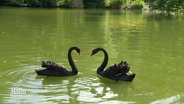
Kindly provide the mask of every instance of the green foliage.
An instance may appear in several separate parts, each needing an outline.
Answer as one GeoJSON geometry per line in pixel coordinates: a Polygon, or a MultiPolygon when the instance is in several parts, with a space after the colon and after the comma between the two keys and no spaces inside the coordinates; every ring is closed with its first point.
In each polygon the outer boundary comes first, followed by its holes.
{"type": "MultiPolygon", "coordinates": [[[[123,8],[138,9],[142,9],[144,6],[145,2],[149,3],[149,7],[153,10],[156,10],[165,11],[168,13],[172,12],[170,11],[177,12],[175,11],[183,12],[184,14],[184,0],[83,0],[84,6],[86,8],[117,8],[115,9],[123,8]]],[[[15,6],[20,6],[37,7],[54,7],[58,6],[60,7],[69,8],[72,0],[0,0],[0,5],[15,6]]]]}
{"type": "Polygon", "coordinates": [[[84,6],[84,8],[105,8],[105,0],[83,0],[84,6]]]}
{"type": "Polygon", "coordinates": [[[62,8],[69,8],[71,1],[72,0],[58,0],[57,2],[57,6],[61,7],[62,8]]]}
{"type": "Polygon", "coordinates": [[[144,1],[142,0],[136,0],[131,4],[131,8],[134,9],[142,9],[144,6],[144,1]]]}
{"type": "Polygon", "coordinates": [[[37,7],[55,7],[57,3],[57,0],[3,0],[3,5],[12,6],[22,6],[37,7]]]}
{"type": "MultiPolygon", "coordinates": [[[[141,8],[143,7],[141,3],[138,2],[143,0],[83,0],[84,6],[84,8],[117,8],[115,9],[124,8],[130,8],[130,6],[132,6],[132,8],[138,9],[136,8],[141,8]],[[134,2],[136,3],[134,3],[131,5],[131,2],[134,2]]],[[[65,8],[69,8],[72,0],[1,0],[1,2],[0,3],[5,5],[12,6],[20,6],[37,7],[55,7],[57,6],[65,8]]]]}
{"type": "Polygon", "coordinates": [[[32,7],[39,7],[40,5],[39,1],[37,0],[25,0],[25,4],[26,2],[27,6],[32,7]]]}
{"type": "Polygon", "coordinates": [[[24,6],[24,0],[4,0],[4,5],[13,6],[24,6]]]}
{"type": "Polygon", "coordinates": [[[109,8],[112,8],[117,9],[122,8],[122,5],[127,1],[125,0],[111,0],[109,4],[109,8]]]}
{"type": "Polygon", "coordinates": [[[144,0],[145,2],[149,2],[150,3],[155,1],[157,0],[144,0]]]}
{"type": "Polygon", "coordinates": [[[41,8],[42,7],[55,7],[57,3],[56,4],[56,0],[39,0],[41,8]]]}
{"type": "Polygon", "coordinates": [[[64,0],[63,5],[65,8],[69,8],[71,0],[64,0]]]}
{"type": "Polygon", "coordinates": [[[117,9],[122,8],[137,9],[142,9],[143,8],[145,3],[144,2],[143,0],[110,0],[109,7],[110,8],[116,8],[117,9]]]}
{"type": "Polygon", "coordinates": [[[171,11],[177,11],[184,12],[184,0],[157,0],[151,4],[151,9],[155,10],[159,10],[168,12],[169,13],[171,11]]]}

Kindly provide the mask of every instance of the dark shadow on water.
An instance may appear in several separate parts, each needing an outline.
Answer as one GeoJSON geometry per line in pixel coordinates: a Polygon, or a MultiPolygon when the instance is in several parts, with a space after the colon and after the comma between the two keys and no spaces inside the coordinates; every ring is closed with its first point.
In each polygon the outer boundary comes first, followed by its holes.
{"type": "Polygon", "coordinates": [[[70,77],[66,76],[42,76],[38,75],[37,74],[36,79],[41,79],[42,80],[42,84],[44,85],[53,84],[59,84],[63,81],[67,81],[71,83],[71,85],[73,81],[74,82],[77,77],[75,76],[68,76],[70,77]]]}

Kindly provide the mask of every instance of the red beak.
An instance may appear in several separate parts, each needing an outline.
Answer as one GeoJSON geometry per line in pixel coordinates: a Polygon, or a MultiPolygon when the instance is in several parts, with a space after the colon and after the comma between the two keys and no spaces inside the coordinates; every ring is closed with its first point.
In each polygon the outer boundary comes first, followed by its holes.
{"type": "Polygon", "coordinates": [[[90,55],[91,56],[93,56],[94,55],[92,51],[90,55]]]}
{"type": "Polygon", "coordinates": [[[81,52],[79,52],[78,55],[81,56],[81,52]]]}

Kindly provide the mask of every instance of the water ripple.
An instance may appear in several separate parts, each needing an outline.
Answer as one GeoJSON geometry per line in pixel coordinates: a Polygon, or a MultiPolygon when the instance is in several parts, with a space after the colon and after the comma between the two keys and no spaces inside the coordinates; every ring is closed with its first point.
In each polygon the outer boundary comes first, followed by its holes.
{"type": "Polygon", "coordinates": [[[171,104],[175,103],[180,99],[182,98],[182,95],[174,95],[176,96],[172,96],[167,98],[160,99],[152,102],[149,104],[171,104]]]}
{"type": "Polygon", "coordinates": [[[105,87],[105,93],[104,90],[104,84],[100,82],[98,77],[85,77],[81,78],[76,76],[70,77],[53,77],[37,76],[33,69],[35,69],[41,68],[38,66],[25,66],[17,68],[11,69],[3,73],[2,76],[11,79],[5,83],[11,86],[8,90],[9,90],[9,93],[3,95],[6,103],[14,103],[16,98],[17,103],[18,102],[24,102],[22,103],[33,102],[29,99],[35,99],[34,102],[36,103],[41,102],[47,104],[48,102],[52,102],[53,104],[53,101],[58,102],[66,103],[70,103],[74,100],[77,102],[92,103],[103,102],[114,97],[118,97],[118,94],[114,93],[109,87],[105,87]],[[24,95],[20,94],[11,95],[12,89],[18,89],[25,90],[25,94],[24,95]]]}

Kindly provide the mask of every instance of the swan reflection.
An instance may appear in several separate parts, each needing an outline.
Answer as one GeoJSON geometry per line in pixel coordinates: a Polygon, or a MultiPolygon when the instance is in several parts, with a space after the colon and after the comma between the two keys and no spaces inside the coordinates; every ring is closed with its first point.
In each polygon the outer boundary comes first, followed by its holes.
{"type": "Polygon", "coordinates": [[[177,95],[173,96],[166,98],[160,99],[152,102],[149,104],[171,104],[176,103],[184,96],[182,95],[177,95]]]}

